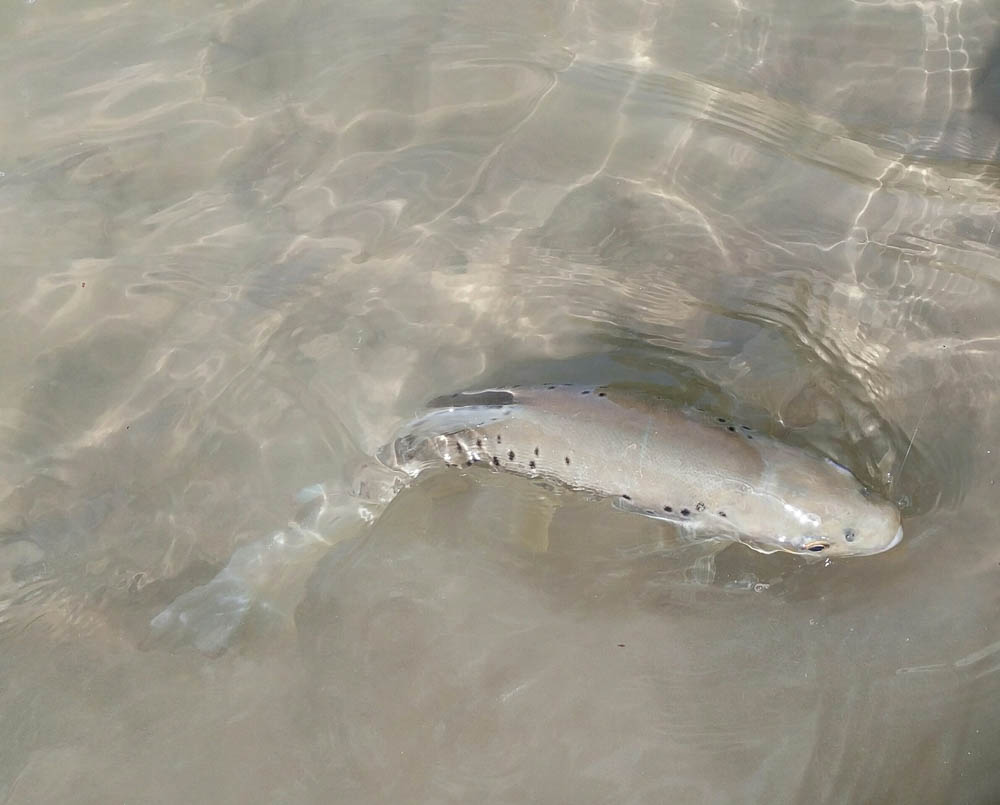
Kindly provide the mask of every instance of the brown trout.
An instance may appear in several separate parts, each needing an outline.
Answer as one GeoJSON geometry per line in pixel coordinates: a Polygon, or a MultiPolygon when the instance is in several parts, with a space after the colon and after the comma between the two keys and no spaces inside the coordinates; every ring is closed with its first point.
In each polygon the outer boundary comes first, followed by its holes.
{"type": "Polygon", "coordinates": [[[269,537],[241,546],[214,579],[183,594],[151,621],[151,636],[158,640],[190,641],[206,654],[222,653],[251,611],[288,622],[312,566],[333,544],[361,532],[409,482],[430,467],[480,467],[509,472],[612,499],[619,508],[673,523],[693,538],[738,540],[763,553],[781,551],[824,556],[872,555],[893,548],[902,539],[899,511],[869,493],[850,471],[825,458],[785,444],[729,419],[669,406],[654,397],[605,386],[548,386],[532,388],[509,388],[457,394],[431,402],[429,411],[404,426],[380,452],[378,461],[360,468],[352,494],[328,493],[321,484],[299,494],[304,507],[291,524],[269,537]]]}
{"type": "Polygon", "coordinates": [[[429,412],[407,424],[379,456],[384,465],[414,477],[431,466],[484,467],[547,481],[612,499],[618,508],[675,524],[691,536],[732,538],[764,553],[782,551],[839,556],[872,555],[888,550],[901,542],[902,530],[898,508],[868,492],[852,473],[831,460],[788,445],[725,418],[672,407],[655,398],[606,386],[548,386],[528,388],[516,387],[455,394],[432,401],[429,412]]]}

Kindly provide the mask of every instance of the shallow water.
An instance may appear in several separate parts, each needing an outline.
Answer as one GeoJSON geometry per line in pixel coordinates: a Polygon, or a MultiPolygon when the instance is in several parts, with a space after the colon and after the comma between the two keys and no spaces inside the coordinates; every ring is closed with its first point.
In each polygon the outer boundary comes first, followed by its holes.
{"type": "Polygon", "coordinates": [[[2,11],[0,339],[0,795],[7,803],[125,801],[314,802],[994,802],[1000,799],[1000,548],[995,522],[1000,361],[1000,10],[991,2],[404,3],[108,3],[35,0],[2,11]],[[461,388],[548,381],[650,384],[836,458],[904,506],[905,542],[884,556],[824,563],[727,547],[710,570],[703,552],[664,526],[575,495],[488,473],[431,476],[401,493],[361,535],[320,521],[333,548],[290,563],[273,588],[277,610],[247,621],[221,653],[154,638],[149,622],[173,600],[216,576],[237,548],[258,545],[298,516],[297,491],[314,484],[347,494],[358,468],[425,400],[461,388]]]}

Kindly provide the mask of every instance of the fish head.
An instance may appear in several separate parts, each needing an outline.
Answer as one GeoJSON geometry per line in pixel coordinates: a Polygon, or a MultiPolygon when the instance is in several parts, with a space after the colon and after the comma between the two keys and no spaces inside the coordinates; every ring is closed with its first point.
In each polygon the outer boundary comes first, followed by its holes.
{"type": "Polygon", "coordinates": [[[872,555],[884,552],[894,547],[901,541],[903,533],[898,510],[886,501],[866,502],[862,505],[829,509],[819,517],[820,521],[818,525],[802,529],[784,543],[784,549],[792,552],[833,557],[872,555]]]}
{"type": "Polygon", "coordinates": [[[745,541],[752,547],[763,552],[782,551],[828,557],[860,556],[877,554],[891,549],[901,542],[903,533],[899,509],[866,489],[850,471],[831,461],[811,462],[810,466],[784,467],[766,494],[772,517],[772,528],[745,541]]]}

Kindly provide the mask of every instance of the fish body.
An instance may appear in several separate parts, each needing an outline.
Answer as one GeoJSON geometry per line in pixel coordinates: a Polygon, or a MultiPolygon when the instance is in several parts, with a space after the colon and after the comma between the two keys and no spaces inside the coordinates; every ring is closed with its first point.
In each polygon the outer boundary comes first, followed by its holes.
{"type": "Polygon", "coordinates": [[[785,551],[838,556],[875,554],[893,548],[903,536],[897,508],[869,493],[853,474],[828,459],[781,442],[727,419],[671,406],[654,397],[605,386],[544,386],[459,393],[433,401],[425,414],[407,424],[379,456],[384,463],[413,477],[431,466],[485,467],[554,483],[613,499],[618,508],[677,524],[690,534],[733,538],[763,552],[785,551]]]}

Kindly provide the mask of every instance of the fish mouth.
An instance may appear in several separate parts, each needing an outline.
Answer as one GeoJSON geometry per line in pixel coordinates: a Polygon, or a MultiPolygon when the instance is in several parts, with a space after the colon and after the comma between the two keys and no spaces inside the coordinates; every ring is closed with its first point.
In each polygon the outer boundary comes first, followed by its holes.
{"type": "Polygon", "coordinates": [[[877,548],[865,553],[864,555],[875,555],[886,552],[894,548],[902,541],[903,535],[903,528],[901,524],[892,539],[888,544],[883,547],[877,548]]]}
{"type": "Polygon", "coordinates": [[[903,529],[901,524],[892,540],[883,550],[884,551],[890,550],[898,545],[901,541],[903,537],[903,529]]]}

